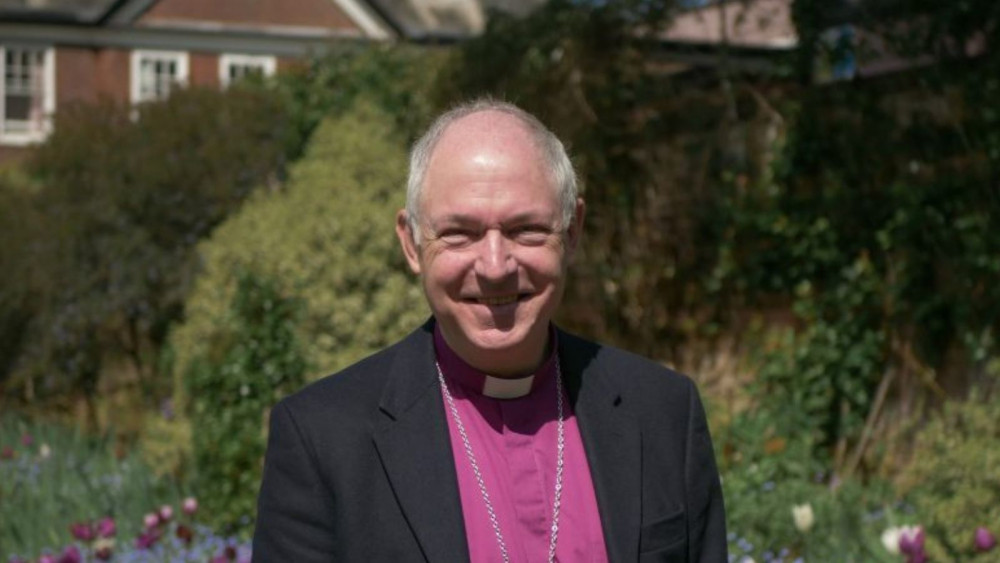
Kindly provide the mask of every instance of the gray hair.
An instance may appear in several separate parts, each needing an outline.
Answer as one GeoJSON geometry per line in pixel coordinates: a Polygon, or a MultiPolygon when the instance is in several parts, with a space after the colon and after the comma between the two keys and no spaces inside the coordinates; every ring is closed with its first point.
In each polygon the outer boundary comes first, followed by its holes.
{"type": "Polygon", "coordinates": [[[531,114],[512,104],[487,98],[480,98],[459,105],[440,115],[414,144],[410,154],[409,175],[407,181],[406,211],[411,232],[415,242],[420,243],[419,212],[419,203],[432,154],[445,131],[456,121],[471,114],[488,111],[504,113],[517,119],[526,127],[549,170],[550,175],[562,208],[560,228],[567,229],[573,220],[578,193],[576,173],[562,142],[543,124],[531,114]]]}

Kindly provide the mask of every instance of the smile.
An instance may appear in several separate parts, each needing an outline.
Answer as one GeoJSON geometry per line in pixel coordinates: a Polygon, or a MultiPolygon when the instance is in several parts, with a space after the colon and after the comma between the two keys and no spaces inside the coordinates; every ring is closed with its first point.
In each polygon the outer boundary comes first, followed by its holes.
{"type": "Polygon", "coordinates": [[[483,297],[476,299],[479,303],[490,306],[498,306],[512,303],[518,300],[518,295],[509,295],[507,296],[483,297]]]}

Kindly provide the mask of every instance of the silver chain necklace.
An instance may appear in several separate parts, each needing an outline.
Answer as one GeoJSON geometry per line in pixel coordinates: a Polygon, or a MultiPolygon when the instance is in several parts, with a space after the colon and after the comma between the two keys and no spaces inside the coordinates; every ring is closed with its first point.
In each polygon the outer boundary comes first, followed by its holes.
{"type": "MultiPolygon", "coordinates": [[[[502,559],[506,563],[510,561],[503,535],[492,503],[466,431],[439,364],[436,362],[438,377],[442,391],[463,443],[466,454],[475,477],[497,540],[502,559]]],[[[558,520],[560,511],[564,460],[564,419],[561,374],[560,364],[556,360],[557,422],[557,446],[556,473],[552,514],[552,521],[548,555],[548,562],[553,563],[555,559],[558,530],[558,520]]]]}

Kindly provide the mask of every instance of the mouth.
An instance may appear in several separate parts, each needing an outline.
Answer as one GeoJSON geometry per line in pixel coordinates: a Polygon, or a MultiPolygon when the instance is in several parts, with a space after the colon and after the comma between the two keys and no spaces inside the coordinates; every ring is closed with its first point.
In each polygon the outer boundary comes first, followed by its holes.
{"type": "Polygon", "coordinates": [[[499,306],[511,304],[519,300],[520,296],[516,294],[511,295],[481,297],[474,300],[477,303],[489,306],[499,306]]]}

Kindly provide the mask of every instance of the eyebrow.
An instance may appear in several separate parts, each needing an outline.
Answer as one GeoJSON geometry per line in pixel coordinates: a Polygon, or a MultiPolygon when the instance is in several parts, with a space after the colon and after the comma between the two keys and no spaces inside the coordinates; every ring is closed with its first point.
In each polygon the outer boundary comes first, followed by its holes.
{"type": "MultiPolygon", "coordinates": [[[[531,210],[516,214],[503,220],[502,223],[505,226],[511,224],[518,224],[536,222],[548,223],[550,218],[546,216],[547,214],[538,210],[531,210]]],[[[456,224],[460,225],[479,224],[480,222],[477,218],[470,214],[458,213],[448,213],[431,222],[432,226],[445,225],[452,225],[456,224]]]]}

